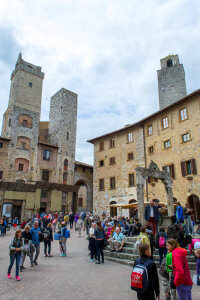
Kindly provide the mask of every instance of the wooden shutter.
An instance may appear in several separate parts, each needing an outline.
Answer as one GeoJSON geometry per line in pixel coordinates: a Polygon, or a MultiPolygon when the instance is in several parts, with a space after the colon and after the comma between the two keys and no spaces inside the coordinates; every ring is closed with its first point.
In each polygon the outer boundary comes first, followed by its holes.
{"type": "Polygon", "coordinates": [[[166,167],[164,165],[162,168],[162,171],[166,172],[166,167]]]}
{"type": "Polygon", "coordinates": [[[184,160],[182,163],[181,161],[181,166],[182,176],[185,177],[186,175],[186,163],[184,160]]]}
{"type": "Polygon", "coordinates": [[[173,163],[171,166],[171,175],[173,179],[175,178],[175,174],[174,165],[173,163]]]}
{"type": "Polygon", "coordinates": [[[191,160],[192,170],[192,174],[195,175],[197,174],[196,162],[195,159],[193,159],[191,160]]]}

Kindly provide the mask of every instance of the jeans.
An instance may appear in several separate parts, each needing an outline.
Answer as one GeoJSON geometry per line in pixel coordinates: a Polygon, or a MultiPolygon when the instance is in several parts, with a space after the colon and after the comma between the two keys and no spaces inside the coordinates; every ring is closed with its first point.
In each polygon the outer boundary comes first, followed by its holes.
{"type": "Polygon", "coordinates": [[[101,253],[102,262],[104,262],[104,256],[103,249],[104,245],[104,241],[103,239],[101,240],[95,240],[95,244],[96,248],[98,261],[100,262],[100,255],[101,253]]]}
{"type": "Polygon", "coordinates": [[[66,256],[66,252],[67,248],[66,245],[67,239],[63,237],[61,241],[62,248],[64,256],[65,254],[66,256]]]}
{"type": "Polygon", "coordinates": [[[5,233],[5,226],[2,225],[1,228],[1,235],[4,235],[5,233]]]}
{"type": "Polygon", "coordinates": [[[95,242],[95,238],[90,237],[89,240],[89,248],[91,253],[90,256],[91,254],[91,259],[93,259],[95,257],[96,260],[96,251],[95,242]]]}
{"type": "Polygon", "coordinates": [[[165,257],[167,253],[167,250],[164,246],[163,248],[159,248],[160,262],[160,266],[162,262],[162,261],[165,257]]]}
{"type": "Polygon", "coordinates": [[[21,252],[20,251],[15,253],[14,252],[11,256],[10,254],[10,264],[8,270],[8,274],[12,273],[11,272],[11,270],[13,266],[13,265],[16,258],[16,276],[19,276],[19,268],[21,256],[21,252]]]}
{"type": "Polygon", "coordinates": [[[89,226],[87,223],[86,228],[87,235],[89,235],[90,224],[89,226]]]}
{"type": "Polygon", "coordinates": [[[40,253],[40,244],[36,244],[34,245],[35,247],[35,251],[36,251],[35,255],[34,262],[36,262],[40,253]]]}
{"type": "Polygon", "coordinates": [[[192,223],[191,216],[189,215],[186,219],[185,230],[186,228],[186,233],[189,234],[193,234],[194,232],[193,224],[192,223]]]}
{"type": "Polygon", "coordinates": [[[181,300],[192,300],[191,289],[192,291],[192,286],[188,286],[186,285],[180,284],[179,287],[176,288],[178,295],[178,299],[181,300]]]}
{"type": "Polygon", "coordinates": [[[48,255],[50,255],[51,251],[51,240],[47,241],[44,241],[44,254],[47,255],[47,247],[48,249],[48,255]]]}

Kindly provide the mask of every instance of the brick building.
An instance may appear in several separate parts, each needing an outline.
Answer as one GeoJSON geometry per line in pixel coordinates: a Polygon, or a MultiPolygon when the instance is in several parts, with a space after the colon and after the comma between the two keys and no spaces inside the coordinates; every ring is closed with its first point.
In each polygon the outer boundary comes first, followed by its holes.
{"type": "MultiPolygon", "coordinates": [[[[11,210],[13,214],[23,218],[31,216],[32,213],[39,210],[48,211],[69,211],[74,207],[78,210],[77,200],[80,192],[83,198],[83,187],[79,192],[80,185],[75,182],[75,171],[80,181],[85,165],[79,162],[77,166],[75,160],[77,115],[77,94],[62,88],[56,94],[51,97],[49,122],[40,122],[42,90],[44,75],[41,68],[23,60],[20,54],[17,60],[14,70],[11,75],[11,80],[10,93],[8,106],[3,118],[2,133],[0,139],[0,207],[4,213],[11,210]]],[[[92,166],[88,166],[88,176],[83,175],[82,182],[86,191],[89,187],[89,200],[85,200],[80,208],[85,210],[92,209],[92,166]]],[[[87,194],[84,195],[87,199],[87,194]]]]}
{"type": "MultiPolygon", "coordinates": [[[[128,215],[128,211],[123,209],[123,205],[136,202],[137,201],[136,180],[135,167],[148,167],[152,159],[157,164],[160,169],[170,173],[173,179],[173,189],[174,201],[179,201],[184,205],[187,201],[194,210],[194,216],[195,220],[200,220],[200,151],[200,127],[199,123],[200,105],[200,89],[186,96],[186,89],[185,76],[183,67],[179,62],[178,55],[172,55],[161,60],[161,70],[158,71],[158,79],[160,110],[152,115],[138,122],[115,131],[93,139],[88,142],[94,143],[94,178],[93,182],[94,198],[93,206],[95,212],[99,214],[105,211],[113,215],[128,215]],[[119,206],[109,208],[108,205],[114,205],[119,206]]],[[[163,184],[150,179],[146,183],[145,196],[147,201],[155,199],[166,203],[166,195],[163,184]]]]}

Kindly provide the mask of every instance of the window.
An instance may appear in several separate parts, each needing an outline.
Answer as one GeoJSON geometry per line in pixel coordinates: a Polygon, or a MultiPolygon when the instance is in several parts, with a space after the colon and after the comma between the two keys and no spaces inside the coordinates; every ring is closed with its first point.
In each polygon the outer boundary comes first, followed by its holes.
{"type": "Polygon", "coordinates": [[[99,167],[103,167],[104,165],[104,160],[100,160],[99,163],[99,167]]]}
{"type": "Polygon", "coordinates": [[[134,185],[134,174],[129,174],[129,187],[133,187],[134,185]]]}
{"type": "Polygon", "coordinates": [[[134,155],[132,151],[131,153],[128,153],[128,160],[133,160],[134,159],[134,155]]]}
{"type": "Polygon", "coordinates": [[[29,82],[29,87],[33,88],[32,87],[32,82],[29,82]]]}
{"type": "Polygon", "coordinates": [[[9,119],[9,128],[11,125],[11,119],[9,119]]]}
{"type": "Polygon", "coordinates": [[[64,170],[67,170],[68,168],[68,160],[66,158],[64,161],[64,170]]]}
{"type": "Polygon", "coordinates": [[[114,148],[115,146],[115,141],[113,137],[111,140],[110,138],[110,148],[114,148]]]}
{"type": "Polygon", "coordinates": [[[48,150],[43,150],[43,160],[50,161],[50,151],[48,150]]]}
{"type": "Polygon", "coordinates": [[[49,171],[47,170],[43,170],[42,173],[42,181],[48,182],[49,180],[49,171]]]}
{"type": "Polygon", "coordinates": [[[0,180],[4,179],[3,178],[3,171],[0,171],[0,180]]]}
{"type": "Polygon", "coordinates": [[[48,198],[48,191],[46,190],[41,190],[41,198],[48,198]]]}
{"type": "Polygon", "coordinates": [[[162,123],[163,129],[168,128],[168,118],[166,117],[162,119],[162,123]]]}
{"type": "Polygon", "coordinates": [[[100,179],[99,182],[99,191],[103,191],[104,189],[104,179],[100,179]]]}
{"type": "Polygon", "coordinates": [[[151,136],[153,134],[153,130],[152,125],[149,125],[148,128],[148,133],[147,131],[148,136],[151,136]]]}
{"type": "Polygon", "coordinates": [[[170,59],[168,60],[167,61],[167,67],[172,67],[173,65],[173,63],[171,59],[170,59]]]}
{"type": "Polygon", "coordinates": [[[0,142],[0,148],[3,148],[3,142],[0,142]]]}
{"type": "Polygon", "coordinates": [[[111,157],[110,160],[110,165],[116,164],[115,163],[115,157],[111,157]]]}
{"type": "Polygon", "coordinates": [[[192,160],[189,160],[181,162],[181,166],[182,176],[184,177],[188,175],[193,175],[191,174],[195,175],[197,174],[196,161],[195,159],[190,159],[192,160]]]}
{"type": "Polygon", "coordinates": [[[175,178],[174,165],[175,164],[170,164],[172,165],[163,166],[162,169],[163,171],[169,173],[173,179],[175,178]]]}
{"type": "Polygon", "coordinates": [[[154,151],[154,147],[152,146],[151,145],[148,149],[149,154],[152,154],[154,151]]]}
{"type": "Polygon", "coordinates": [[[67,181],[68,173],[63,173],[63,184],[67,184],[67,181]]]}
{"type": "Polygon", "coordinates": [[[18,171],[23,171],[24,168],[24,164],[19,163],[18,167],[18,171]]]}
{"type": "Polygon", "coordinates": [[[129,133],[128,134],[128,141],[129,143],[133,142],[133,133],[131,132],[129,133]]]}
{"type": "Polygon", "coordinates": [[[78,207],[83,207],[83,198],[78,198],[78,207]]]}
{"type": "Polygon", "coordinates": [[[111,177],[110,180],[110,189],[115,189],[115,177],[111,177]]]}
{"type": "Polygon", "coordinates": [[[22,124],[23,127],[28,127],[28,120],[23,119],[22,124]]]}
{"type": "Polygon", "coordinates": [[[190,140],[190,134],[188,133],[184,134],[182,136],[182,142],[184,143],[190,140]]]}
{"type": "Polygon", "coordinates": [[[67,130],[67,134],[66,139],[69,140],[69,132],[67,130]]]}
{"type": "Polygon", "coordinates": [[[99,147],[99,151],[103,151],[104,149],[104,142],[100,142],[99,147]]]}
{"type": "Polygon", "coordinates": [[[180,117],[181,121],[183,121],[187,119],[188,119],[187,113],[187,109],[185,108],[184,108],[180,110],[180,117]]]}
{"type": "Polygon", "coordinates": [[[164,148],[166,149],[171,147],[171,143],[170,140],[168,140],[164,142],[164,148]]]}
{"type": "Polygon", "coordinates": [[[26,148],[26,143],[25,142],[21,142],[21,144],[20,149],[21,149],[25,150],[26,148]]]}

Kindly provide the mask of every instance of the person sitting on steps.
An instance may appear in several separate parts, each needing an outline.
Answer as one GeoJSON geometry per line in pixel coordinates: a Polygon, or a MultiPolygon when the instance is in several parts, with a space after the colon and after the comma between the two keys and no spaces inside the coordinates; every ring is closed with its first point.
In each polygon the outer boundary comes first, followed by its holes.
{"type": "Polygon", "coordinates": [[[108,241],[110,245],[110,250],[111,252],[115,251],[117,252],[121,251],[124,244],[124,235],[121,231],[120,233],[120,229],[118,226],[113,234],[113,237],[110,239],[108,241]]]}

